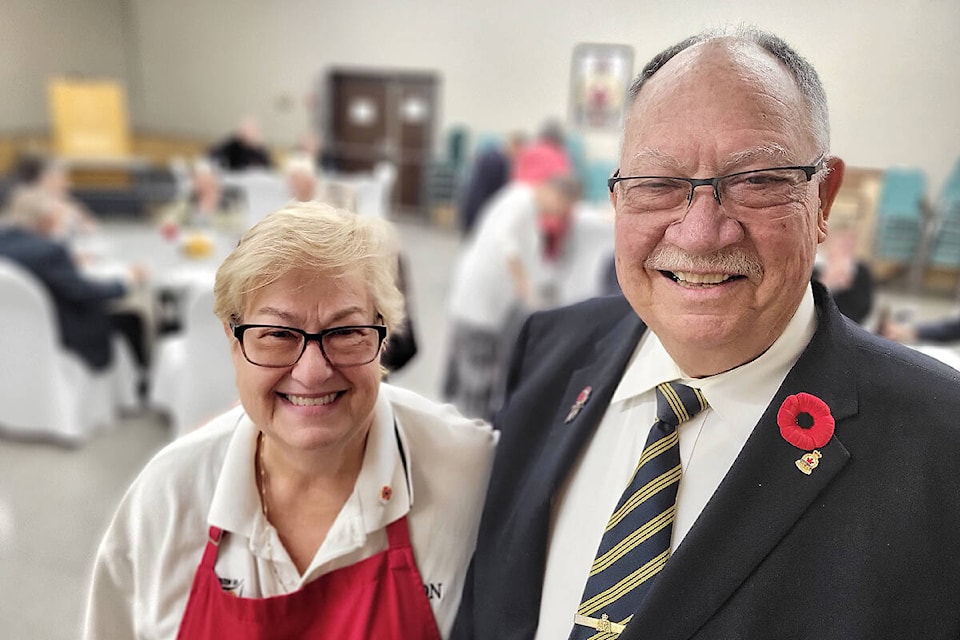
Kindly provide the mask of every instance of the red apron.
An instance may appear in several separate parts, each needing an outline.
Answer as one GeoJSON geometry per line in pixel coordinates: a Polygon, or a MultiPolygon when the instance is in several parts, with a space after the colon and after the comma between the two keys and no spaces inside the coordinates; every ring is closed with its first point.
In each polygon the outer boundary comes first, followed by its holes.
{"type": "Polygon", "coordinates": [[[328,638],[340,640],[440,640],[440,634],[413,555],[405,516],[387,526],[388,549],[362,561],[321,576],[290,594],[259,599],[239,598],[223,591],[214,569],[222,530],[213,527],[193,583],[178,636],[179,640],[223,639],[242,640],[310,640],[328,638]]]}

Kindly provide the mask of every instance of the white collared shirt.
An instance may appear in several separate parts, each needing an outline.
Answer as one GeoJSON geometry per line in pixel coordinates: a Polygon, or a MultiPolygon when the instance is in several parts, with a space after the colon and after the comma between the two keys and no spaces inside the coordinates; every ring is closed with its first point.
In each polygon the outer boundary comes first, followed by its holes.
{"type": "Polygon", "coordinates": [[[656,419],[655,386],[675,380],[701,389],[710,407],[679,427],[679,443],[682,471],[672,538],[672,550],[677,548],[732,465],[764,411],[815,332],[818,320],[810,286],[783,333],[766,352],[751,362],[718,375],[694,380],[682,372],[651,330],[644,333],[593,437],[572,469],[567,481],[555,497],[542,595],[537,640],[552,640],[568,636],[604,529],[642,453],[649,430],[656,419]]]}
{"type": "Polygon", "coordinates": [[[386,525],[406,515],[420,575],[443,638],[447,637],[453,624],[476,535],[497,436],[487,425],[461,417],[451,406],[435,404],[411,392],[382,383],[361,469],[355,487],[302,577],[290,559],[274,529],[262,514],[253,465],[258,429],[239,406],[167,446],[152,459],[127,492],[98,551],[85,626],[85,638],[175,638],[211,524],[227,532],[218,551],[216,572],[225,588],[242,597],[257,598],[289,593],[322,575],[374,555],[387,547],[386,525]],[[430,500],[414,501],[414,495],[431,496],[430,500]],[[389,499],[384,499],[383,487],[389,487],[389,499]]]}

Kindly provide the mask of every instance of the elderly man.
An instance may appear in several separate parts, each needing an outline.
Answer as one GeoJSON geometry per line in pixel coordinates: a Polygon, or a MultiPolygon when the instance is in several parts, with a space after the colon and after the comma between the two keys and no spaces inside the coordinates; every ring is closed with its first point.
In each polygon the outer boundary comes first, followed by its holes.
{"type": "Polygon", "coordinates": [[[487,499],[472,575],[459,616],[456,638],[507,639],[616,638],[956,638],[960,633],[960,559],[955,540],[960,526],[960,498],[955,477],[960,450],[960,374],[908,349],[871,335],[840,315],[825,289],[810,283],[816,247],[827,235],[830,208],[843,176],[844,162],[830,154],[825,94],[813,68],[778,37],[743,29],[731,35],[701,34],[663,51],[645,67],[631,89],[618,175],[609,181],[616,216],[616,267],[625,296],[593,300],[567,309],[533,315],[521,333],[509,377],[507,402],[495,421],[503,436],[487,499]]]}
{"type": "Polygon", "coordinates": [[[24,189],[17,193],[0,228],[0,257],[15,262],[38,278],[48,290],[55,306],[62,343],[66,349],[75,352],[92,370],[103,370],[111,363],[113,355],[111,337],[115,329],[127,336],[141,365],[146,363],[142,321],[137,314],[123,312],[110,313],[109,302],[127,294],[130,285],[145,279],[146,271],[140,266],[131,267],[130,278],[104,281],[90,279],[85,276],[65,245],[58,240],[67,218],[63,202],[38,189],[24,189]]]}

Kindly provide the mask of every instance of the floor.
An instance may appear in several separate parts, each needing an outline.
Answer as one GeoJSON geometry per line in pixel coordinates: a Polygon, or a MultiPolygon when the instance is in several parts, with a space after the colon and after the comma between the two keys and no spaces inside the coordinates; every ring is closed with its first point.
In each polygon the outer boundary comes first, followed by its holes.
{"type": "MultiPolygon", "coordinates": [[[[171,439],[162,416],[153,412],[128,417],[79,448],[69,449],[49,444],[0,440],[0,628],[2,637],[12,639],[72,640],[77,637],[92,559],[98,540],[126,486],[151,455],[171,439]]],[[[459,247],[458,235],[414,222],[401,222],[399,226],[411,272],[411,292],[419,341],[419,354],[407,369],[394,376],[392,381],[436,399],[446,336],[444,304],[447,295],[449,271],[459,247]]],[[[878,305],[910,310],[918,318],[935,317],[954,309],[953,301],[942,295],[909,296],[893,287],[881,291],[878,305]]]]}

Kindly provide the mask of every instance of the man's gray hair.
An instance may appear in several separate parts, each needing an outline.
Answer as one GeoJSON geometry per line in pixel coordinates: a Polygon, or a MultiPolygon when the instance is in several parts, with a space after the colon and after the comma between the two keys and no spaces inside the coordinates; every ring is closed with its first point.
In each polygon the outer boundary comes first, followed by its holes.
{"type": "Polygon", "coordinates": [[[810,63],[780,37],[753,26],[742,25],[732,29],[717,29],[707,30],[683,40],[665,49],[652,58],[635,78],[628,91],[628,105],[632,105],[642,88],[650,78],[670,60],[679,53],[695,45],[715,39],[727,38],[755,44],[772,55],[784,64],[794,79],[804,98],[811,117],[812,133],[821,151],[825,153],[829,150],[830,136],[829,116],[825,91],[818,74],[810,63]]]}

